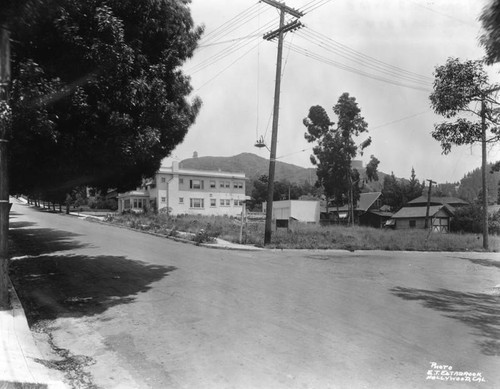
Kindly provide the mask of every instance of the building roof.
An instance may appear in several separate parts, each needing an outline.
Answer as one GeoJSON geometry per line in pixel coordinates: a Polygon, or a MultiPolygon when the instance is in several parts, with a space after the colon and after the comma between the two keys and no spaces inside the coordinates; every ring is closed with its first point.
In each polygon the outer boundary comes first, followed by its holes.
{"type": "MultiPolygon", "coordinates": [[[[393,219],[404,218],[426,218],[427,207],[425,206],[420,207],[414,206],[412,207],[404,207],[397,212],[392,216],[393,219]]],[[[438,213],[440,210],[444,210],[447,214],[451,216],[452,214],[451,210],[447,206],[443,205],[433,205],[429,207],[429,217],[431,217],[438,213]]]]}
{"type": "MultiPolygon", "coordinates": [[[[452,206],[469,205],[469,203],[461,199],[454,197],[443,197],[431,196],[430,203],[434,205],[447,204],[452,206]]],[[[412,200],[406,204],[412,206],[421,205],[427,205],[428,197],[427,195],[423,195],[419,197],[412,200]]]]}
{"type": "Polygon", "coordinates": [[[368,211],[367,213],[376,215],[382,217],[392,217],[393,215],[393,213],[392,212],[382,211],[368,211]]]}
{"type": "Polygon", "coordinates": [[[133,190],[135,191],[130,191],[125,193],[119,194],[118,193],[118,197],[149,197],[149,193],[147,191],[141,190],[133,190]]]}
{"type": "MultiPolygon", "coordinates": [[[[360,193],[360,197],[356,206],[355,211],[362,211],[366,212],[375,202],[381,195],[381,192],[369,192],[367,193],[360,193]]],[[[347,204],[343,206],[338,208],[338,212],[347,212],[349,209],[347,204]]],[[[329,207],[329,211],[337,211],[337,207],[329,207]]],[[[326,207],[322,205],[321,210],[322,212],[326,212],[326,207]]]]}
{"type": "Polygon", "coordinates": [[[246,179],[244,171],[240,173],[231,172],[217,171],[203,170],[187,169],[179,168],[175,165],[171,167],[161,167],[157,174],[177,174],[181,176],[197,176],[219,178],[225,178],[229,179],[232,178],[244,180],[246,179]]]}
{"type": "Polygon", "coordinates": [[[375,202],[381,195],[381,192],[369,192],[367,193],[361,193],[360,196],[356,209],[358,210],[367,211],[375,202]]]}

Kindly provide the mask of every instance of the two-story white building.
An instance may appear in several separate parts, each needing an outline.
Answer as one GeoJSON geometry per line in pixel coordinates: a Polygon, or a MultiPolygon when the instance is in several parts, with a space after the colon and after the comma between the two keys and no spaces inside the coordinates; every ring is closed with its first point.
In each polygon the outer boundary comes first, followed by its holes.
{"type": "Polygon", "coordinates": [[[236,173],[217,171],[209,171],[186,169],[179,168],[178,162],[173,162],[171,167],[161,167],[152,181],[142,190],[133,191],[118,195],[118,208],[120,212],[127,210],[137,211],[143,208],[147,201],[158,210],[167,208],[170,214],[175,215],[181,214],[220,215],[236,216],[241,214],[243,204],[246,199],[245,192],[245,184],[246,178],[244,173],[236,173]]]}

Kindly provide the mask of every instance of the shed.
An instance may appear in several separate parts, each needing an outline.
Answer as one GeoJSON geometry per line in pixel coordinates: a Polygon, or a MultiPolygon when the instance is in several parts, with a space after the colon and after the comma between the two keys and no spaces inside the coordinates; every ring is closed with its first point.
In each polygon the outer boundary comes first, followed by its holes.
{"type": "MultiPolygon", "coordinates": [[[[395,220],[395,229],[410,229],[414,228],[421,229],[425,228],[425,222],[427,207],[418,207],[414,206],[412,207],[404,207],[392,216],[392,220],[395,220]]],[[[435,205],[429,207],[429,225],[433,231],[444,232],[449,232],[450,219],[453,215],[453,213],[449,207],[445,205],[435,205]]]]}
{"type": "MultiPolygon", "coordinates": [[[[312,200],[284,200],[282,201],[273,201],[273,211],[272,213],[273,217],[277,222],[277,224],[283,224],[277,221],[288,221],[291,219],[302,222],[313,223],[319,223],[320,217],[320,202],[312,200]]],[[[267,204],[263,202],[263,210],[267,209],[267,204]]]]}

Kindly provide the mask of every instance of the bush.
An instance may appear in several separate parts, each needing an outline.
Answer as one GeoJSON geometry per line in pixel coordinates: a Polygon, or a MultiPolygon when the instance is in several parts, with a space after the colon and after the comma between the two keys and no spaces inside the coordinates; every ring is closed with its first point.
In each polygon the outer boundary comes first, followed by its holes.
{"type": "MultiPolygon", "coordinates": [[[[450,223],[450,232],[471,233],[481,234],[483,230],[482,225],[482,208],[478,205],[472,205],[456,209],[455,214],[450,223]]],[[[488,229],[489,233],[499,235],[500,233],[500,211],[492,215],[489,215],[488,220],[488,229]]]]}
{"type": "Polygon", "coordinates": [[[118,210],[118,205],[116,200],[114,199],[107,199],[104,197],[100,196],[98,197],[90,198],[88,201],[88,206],[92,209],[108,209],[114,211],[118,210]]]}
{"type": "Polygon", "coordinates": [[[202,243],[215,243],[216,239],[215,237],[210,235],[206,230],[202,229],[198,232],[198,233],[193,236],[192,240],[199,244],[202,243]]]}

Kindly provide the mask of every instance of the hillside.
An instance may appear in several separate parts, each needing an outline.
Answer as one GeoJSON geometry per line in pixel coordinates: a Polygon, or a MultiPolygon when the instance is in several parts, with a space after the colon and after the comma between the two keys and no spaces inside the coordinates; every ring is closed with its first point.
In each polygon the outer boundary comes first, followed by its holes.
{"type": "MultiPolygon", "coordinates": [[[[186,159],[181,162],[180,166],[188,169],[211,170],[219,170],[231,172],[244,172],[247,178],[251,181],[256,179],[263,175],[268,175],[269,169],[269,160],[251,153],[243,153],[229,157],[218,157],[210,156],[186,159]]],[[[306,168],[278,161],[276,162],[275,181],[280,181],[284,180],[301,185],[308,181],[313,186],[317,180],[315,168],[306,168]]],[[[381,191],[385,173],[379,172],[379,182],[366,183],[366,191],[381,191]]],[[[361,175],[365,176],[364,169],[361,175]]]]}
{"type": "MultiPolygon", "coordinates": [[[[204,170],[219,170],[230,172],[244,172],[250,180],[256,179],[262,175],[268,175],[269,169],[269,161],[252,153],[244,153],[229,157],[214,157],[210,156],[186,159],[181,162],[180,166],[184,168],[204,170]]],[[[314,185],[316,178],[316,170],[313,168],[305,168],[278,161],[276,163],[275,177],[276,181],[286,180],[293,183],[303,184],[307,181],[314,185]]]]}
{"type": "MultiPolygon", "coordinates": [[[[460,182],[460,186],[458,190],[459,197],[471,202],[477,200],[479,194],[482,188],[481,168],[476,168],[464,176],[460,182]]],[[[488,164],[487,171],[487,181],[489,202],[493,203],[497,202],[499,192],[500,172],[492,172],[491,169],[494,164],[488,164]]]]}

